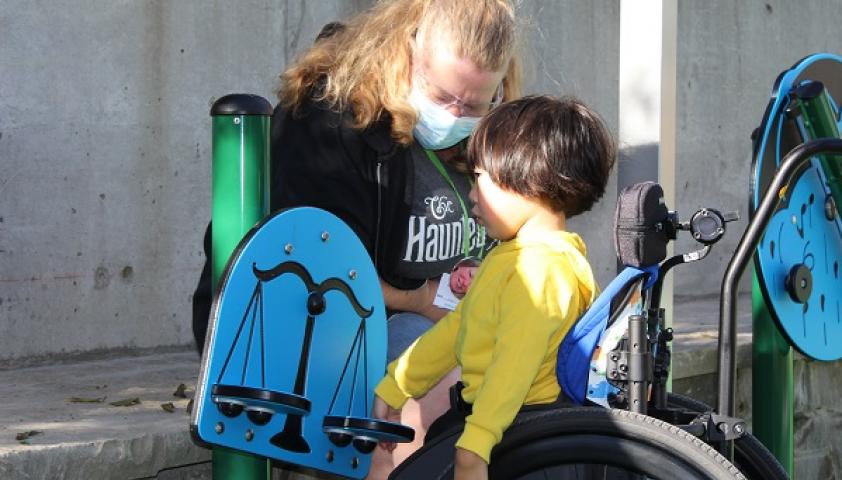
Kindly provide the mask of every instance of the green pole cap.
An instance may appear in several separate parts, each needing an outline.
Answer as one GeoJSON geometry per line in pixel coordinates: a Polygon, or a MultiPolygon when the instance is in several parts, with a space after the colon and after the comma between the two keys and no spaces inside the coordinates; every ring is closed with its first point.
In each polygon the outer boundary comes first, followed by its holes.
{"type": "Polygon", "coordinates": [[[271,104],[264,98],[258,95],[250,94],[230,94],[222,97],[215,101],[211,108],[210,113],[211,116],[231,115],[258,115],[271,116],[273,110],[271,104]]]}
{"type": "Polygon", "coordinates": [[[816,81],[812,81],[803,84],[796,88],[793,93],[798,98],[804,100],[811,100],[816,98],[820,96],[824,90],[824,86],[823,83],[816,81]]]}

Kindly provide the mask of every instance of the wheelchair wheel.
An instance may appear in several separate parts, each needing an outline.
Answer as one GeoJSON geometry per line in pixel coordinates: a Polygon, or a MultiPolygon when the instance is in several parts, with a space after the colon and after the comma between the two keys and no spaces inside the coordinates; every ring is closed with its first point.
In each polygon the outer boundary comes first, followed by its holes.
{"type": "MultiPolygon", "coordinates": [[[[621,410],[599,408],[564,408],[520,414],[492,453],[490,478],[500,480],[577,479],[608,479],[625,480],[646,478],[659,479],[745,479],[739,470],[710,446],[683,430],[654,418],[621,410]]],[[[453,446],[461,433],[461,427],[451,429],[429,442],[397,468],[389,478],[402,480],[452,478],[453,470],[453,446]]]]}
{"type": "MultiPolygon", "coordinates": [[[[785,480],[789,478],[784,468],[769,450],[755,437],[748,432],[744,436],[734,442],[734,465],[750,480],[785,480]]],[[[700,413],[712,410],[708,405],[695,399],[683,395],[670,393],[667,398],[667,402],[670,407],[680,407],[695,412],[700,413]]]]}

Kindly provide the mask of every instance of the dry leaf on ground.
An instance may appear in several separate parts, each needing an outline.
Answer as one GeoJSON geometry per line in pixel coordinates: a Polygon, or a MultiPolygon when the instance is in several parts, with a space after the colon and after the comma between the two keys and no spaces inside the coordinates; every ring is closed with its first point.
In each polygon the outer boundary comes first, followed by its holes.
{"type": "Polygon", "coordinates": [[[15,437],[16,440],[21,442],[26,440],[33,436],[38,435],[43,433],[42,431],[32,430],[24,432],[18,433],[17,433],[15,437]]]}
{"type": "Polygon", "coordinates": [[[173,394],[173,396],[180,398],[187,398],[186,391],[186,385],[182,383],[180,384],[179,384],[176,390],[173,394]]]}
{"type": "Polygon", "coordinates": [[[75,397],[70,397],[66,399],[67,402],[72,403],[103,403],[107,397],[103,396],[104,397],[77,397],[73,396],[75,397]]]}
{"type": "Polygon", "coordinates": [[[110,405],[120,407],[126,407],[140,404],[141,402],[139,398],[135,397],[135,398],[124,399],[113,402],[109,402],[110,405]]]}

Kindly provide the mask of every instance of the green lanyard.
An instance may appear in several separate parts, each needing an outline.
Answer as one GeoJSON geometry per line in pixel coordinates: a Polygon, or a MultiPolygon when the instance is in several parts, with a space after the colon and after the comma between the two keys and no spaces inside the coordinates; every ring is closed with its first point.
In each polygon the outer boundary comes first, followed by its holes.
{"type": "Polygon", "coordinates": [[[465,203],[462,198],[449,175],[435,153],[431,150],[425,148],[425,152],[430,160],[452,189],[457,198],[462,209],[463,215],[462,224],[463,222],[463,236],[462,234],[464,256],[469,257],[468,222],[468,215],[465,203]]]}

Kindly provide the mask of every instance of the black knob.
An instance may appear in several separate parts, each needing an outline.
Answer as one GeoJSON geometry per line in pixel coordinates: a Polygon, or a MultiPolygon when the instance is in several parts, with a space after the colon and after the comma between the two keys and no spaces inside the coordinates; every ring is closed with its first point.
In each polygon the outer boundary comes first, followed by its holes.
{"type": "Polygon", "coordinates": [[[330,442],[338,447],[344,447],[350,444],[353,439],[352,435],[347,433],[331,432],[327,434],[330,442]]]}
{"type": "Polygon", "coordinates": [[[217,403],[217,407],[220,412],[225,416],[230,418],[237,417],[243,410],[243,405],[229,402],[221,401],[217,403]]]}
{"type": "Polygon", "coordinates": [[[353,438],[353,444],[354,448],[360,453],[365,454],[369,454],[374,450],[377,445],[376,441],[365,438],[353,438]]]}
{"type": "Polygon", "coordinates": [[[247,417],[250,421],[256,425],[261,426],[266,425],[272,418],[273,414],[262,410],[247,410],[247,417]]]}
{"type": "Polygon", "coordinates": [[[812,289],[812,276],[811,272],[807,266],[803,264],[797,264],[790,269],[785,281],[785,286],[791,298],[796,302],[802,304],[806,303],[810,296],[812,289]]]}
{"type": "Polygon", "coordinates": [[[310,315],[315,316],[320,314],[325,311],[326,305],[324,297],[321,292],[312,292],[309,296],[307,300],[307,309],[310,315]]]}

